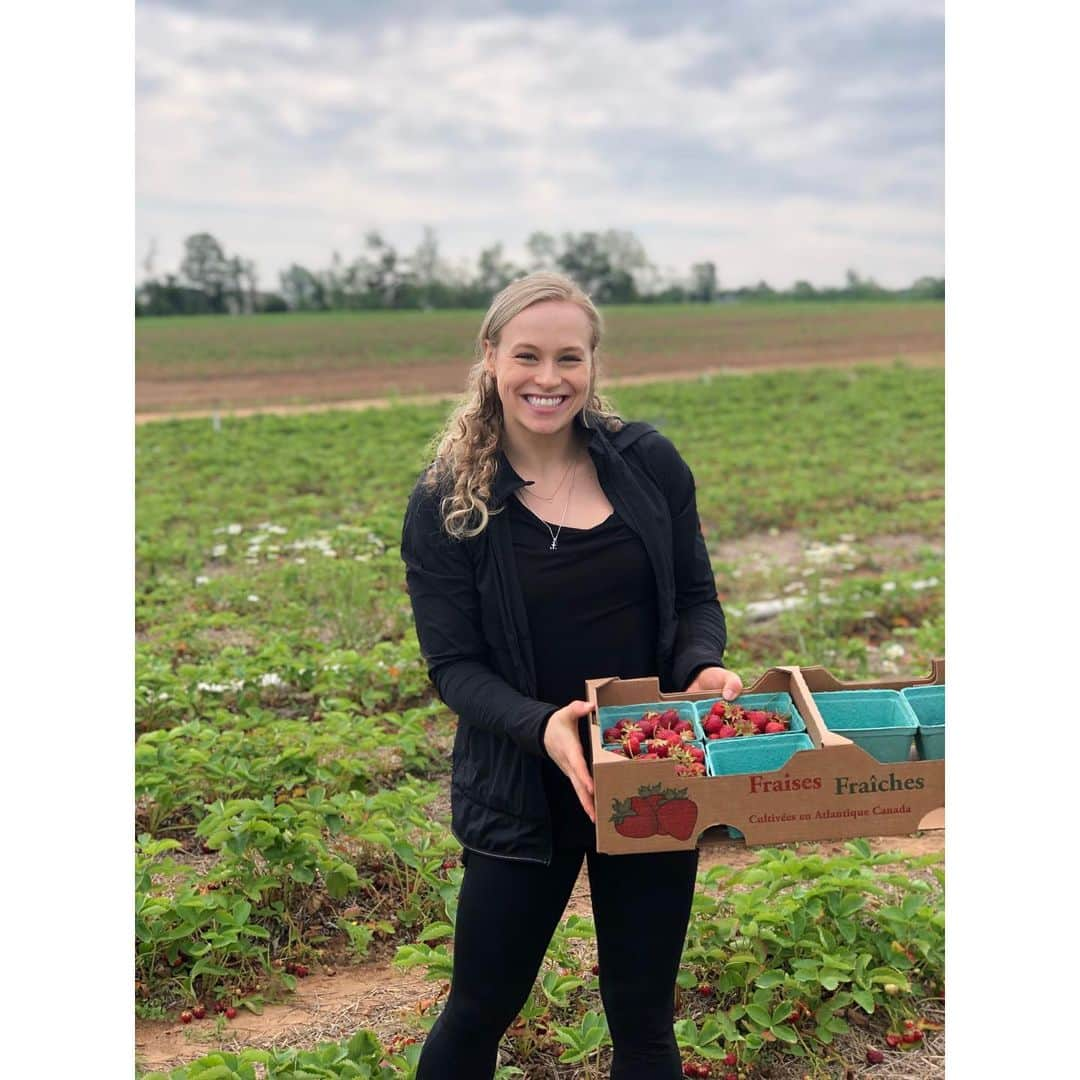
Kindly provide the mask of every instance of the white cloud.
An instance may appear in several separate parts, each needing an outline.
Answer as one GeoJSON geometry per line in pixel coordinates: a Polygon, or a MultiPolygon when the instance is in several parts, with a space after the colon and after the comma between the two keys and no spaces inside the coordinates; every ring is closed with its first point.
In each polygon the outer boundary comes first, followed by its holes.
{"type": "MultiPolygon", "coordinates": [[[[792,242],[819,244],[824,230],[848,231],[844,256],[889,285],[943,269],[941,202],[888,196],[898,175],[941,190],[941,157],[918,147],[859,162],[857,183],[846,175],[867,119],[859,108],[906,85],[894,74],[842,84],[837,91],[846,107],[806,117],[807,76],[782,49],[756,69],[726,78],[716,58],[739,46],[722,32],[675,26],[668,33],[637,36],[620,24],[566,16],[427,19],[413,24],[325,30],[281,17],[252,21],[141,4],[137,9],[137,160],[139,256],[152,235],[159,240],[161,269],[177,265],[183,236],[208,228],[228,249],[257,259],[266,284],[291,260],[325,264],[333,247],[351,256],[368,228],[376,227],[400,247],[416,243],[422,224],[434,224],[449,257],[476,256],[480,246],[502,240],[513,255],[533,229],[671,228],[665,251],[646,242],[650,255],[682,264],[716,255],[686,244],[687,231],[729,230],[729,264],[736,276],[766,248],[787,259],[792,242]],[[737,192],[712,190],[697,154],[758,169],[762,177],[794,176],[787,195],[749,185],[737,192]],[[656,154],[671,158],[669,179],[642,181],[633,164],[655,141],[656,154]],[[917,258],[912,244],[890,247],[881,234],[906,231],[928,238],[917,258]],[[686,80],[702,64],[717,72],[716,84],[686,80]],[[680,170],[674,142],[693,149],[695,161],[680,170]],[[830,198],[814,189],[843,182],[850,190],[830,198]]],[[[804,252],[799,264],[819,267],[796,276],[839,278],[819,252],[804,252]]],[[[783,284],[792,278],[779,262],[756,274],[783,284]]],[[[872,18],[875,7],[852,4],[852,17],[872,18]]]]}

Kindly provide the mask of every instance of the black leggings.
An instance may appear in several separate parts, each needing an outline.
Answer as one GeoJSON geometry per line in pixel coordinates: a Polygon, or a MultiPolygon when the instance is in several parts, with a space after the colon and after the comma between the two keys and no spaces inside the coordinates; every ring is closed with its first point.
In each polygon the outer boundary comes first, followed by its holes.
{"type": "Polygon", "coordinates": [[[694,891],[698,859],[696,850],[628,855],[599,854],[592,850],[555,851],[551,866],[485,856],[468,850],[456,919],[451,989],[444,1009],[427,1036],[415,1080],[492,1080],[499,1041],[526,1001],[586,856],[598,950],[600,991],[613,1042],[612,1080],[677,1080],[683,1074],[673,1030],[675,981],[682,953],[694,891]]]}

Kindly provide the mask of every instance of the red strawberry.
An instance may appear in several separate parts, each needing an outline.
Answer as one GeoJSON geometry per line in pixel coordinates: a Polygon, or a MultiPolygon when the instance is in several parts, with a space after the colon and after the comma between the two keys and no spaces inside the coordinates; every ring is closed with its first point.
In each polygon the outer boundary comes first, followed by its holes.
{"type": "Polygon", "coordinates": [[[903,1027],[908,1030],[912,1030],[915,1026],[915,1021],[909,1018],[903,1021],[903,1027]]]}
{"type": "Polygon", "coordinates": [[[619,742],[621,733],[621,730],[616,726],[612,726],[604,730],[603,735],[603,741],[607,744],[613,744],[619,742]]]}
{"type": "Polygon", "coordinates": [[[764,731],[766,734],[781,733],[787,729],[782,724],[776,721],[769,721],[765,726],[764,731]]]}
{"type": "Polygon", "coordinates": [[[658,830],[658,821],[657,814],[651,803],[644,798],[636,796],[626,800],[613,799],[613,814],[611,818],[616,830],[620,835],[630,838],[644,838],[655,835],[658,830]]]}
{"type": "Polygon", "coordinates": [[[179,1016],[181,1023],[188,1024],[192,1022],[193,1016],[192,1012],[188,1010],[182,1010],[179,1016]]]}
{"type": "Polygon", "coordinates": [[[661,760],[658,754],[654,752],[647,752],[638,756],[637,760],[661,760]]]}
{"type": "Polygon", "coordinates": [[[232,1006],[228,1006],[224,1012],[225,1016],[229,1019],[235,1019],[237,1014],[237,1010],[232,1006]]]}
{"type": "Polygon", "coordinates": [[[692,759],[698,763],[703,763],[705,758],[704,751],[702,748],[695,746],[686,747],[692,759]]]}
{"type": "Polygon", "coordinates": [[[890,1048],[895,1048],[900,1044],[901,1038],[900,1036],[894,1033],[888,1033],[885,1037],[885,1041],[890,1048]]]}
{"type": "Polygon", "coordinates": [[[704,731],[708,734],[715,734],[721,727],[725,726],[724,720],[720,716],[710,715],[703,724],[704,731]]]}
{"type": "Polygon", "coordinates": [[[872,1048],[868,1048],[866,1054],[866,1059],[869,1064],[881,1064],[884,1060],[884,1055],[882,1051],[872,1048]]]}
{"type": "Polygon", "coordinates": [[[686,1062],[683,1067],[683,1075],[689,1078],[693,1078],[699,1076],[697,1066],[691,1062],[686,1062]]]}
{"type": "Polygon", "coordinates": [[[905,1032],[901,1037],[901,1041],[907,1044],[913,1044],[923,1040],[923,1034],[921,1030],[915,1029],[905,1032]]]}
{"type": "Polygon", "coordinates": [[[714,702],[710,709],[710,715],[718,715],[723,717],[725,713],[727,703],[722,699],[714,702]]]}
{"type": "Polygon", "coordinates": [[[625,737],[623,744],[628,752],[628,756],[634,757],[638,755],[642,741],[642,736],[639,731],[625,737]]]}
{"type": "Polygon", "coordinates": [[[644,738],[654,738],[658,722],[659,714],[653,713],[647,713],[645,717],[641,718],[638,723],[644,738]]]}
{"type": "Polygon", "coordinates": [[[737,1055],[733,1052],[728,1051],[723,1060],[725,1065],[729,1067],[737,1065],[737,1055]]]}
{"type": "Polygon", "coordinates": [[[656,731],[656,738],[665,740],[665,741],[676,744],[682,741],[678,733],[669,728],[663,727],[658,727],[656,731]]]}
{"type": "Polygon", "coordinates": [[[700,983],[696,988],[699,995],[707,997],[712,995],[713,991],[713,987],[708,983],[700,983]]]}
{"type": "Polygon", "coordinates": [[[660,713],[660,722],[665,726],[672,727],[680,718],[677,710],[673,708],[669,708],[660,713]]]}
{"type": "Polygon", "coordinates": [[[193,1008],[192,1012],[195,1019],[204,1019],[206,1012],[204,1005],[200,1003],[193,1008]]]}
{"type": "Polygon", "coordinates": [[[738,732],[734,726],[725,723],[719,730],[715,736],[722,739],[737,737],[738,732]]]}
{"type": "Polygon", "coordinates": [[[649,752],[655,753],[658,758],[668,758],[670,750],[670,745],[666,740],[660,739],[653,739],[648,741],[647,745],[649,752]]]}
{"type": "Polygon", "coordinates": [[[674,796],[661,804],[656,814],[659,827],[658,831],[663,835],[669,835],[680,840],[687,840],[692,835],[698,814],[697,803],[685,797],[687,789],[679,789],[674,796]]]}

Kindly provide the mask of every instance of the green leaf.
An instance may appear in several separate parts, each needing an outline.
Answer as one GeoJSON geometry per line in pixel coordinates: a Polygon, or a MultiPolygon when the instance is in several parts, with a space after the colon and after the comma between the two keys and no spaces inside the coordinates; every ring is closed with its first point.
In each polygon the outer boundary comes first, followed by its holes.
{"type": "Polygon", "coordinates": [[[425,942],[453,935],[454,929],[449,923],[443,922],[437,922],[428,925],[424,929],[418,936],[418,940],[425,942]]]}
{"type": "Polygon", "coordinates": [[[852,997],[866,1013],[873,1013],[875,1008],[875,1002],[873,994],[864,990],[852,990],[852,997]]]}
{"type": "Polygon", "coordinates": [[[794,1044],[798,1042],[798,1035],[794,1028],[786,1024],[777,1024],[770,1029],[776,1037],[789,1044],[794,1044]]]}
{"type": "Polygon", "coordinates": [[[755,1004],[747,1005],[746,1014],[758,1027],[768,1028],[772,1026],[772,1019],[769,1013],[759,1005],[755,1004]]]}
{"type": "Polygon", "coordinates": [[[756,980],[756,984],[759,988],[766,989],[771,989],[784,983],[785,979],[785,973],[775,970],[767,970],[760,975],[756,980]]]}

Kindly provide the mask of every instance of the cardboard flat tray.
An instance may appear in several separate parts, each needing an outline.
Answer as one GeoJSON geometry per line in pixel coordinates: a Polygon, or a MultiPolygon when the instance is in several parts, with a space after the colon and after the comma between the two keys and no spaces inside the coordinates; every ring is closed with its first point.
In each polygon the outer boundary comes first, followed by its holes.
{"type": "MultiPolygon", "coordinates": [[[[791,841],[911,834],[919,829],[944,828],[944,760],[925,760],[883,764],[827,727],[813,701],[813,693],[849,689],[896,689],[944,682],[944,660],[935,660],[930,675],[922,679],[853,683],[840,681],[822,667],[775,667],[766,672],[746,693],[787,692],[804,720],[814,749],[799,751],[777,771],[717,777],[683,777],[676,775],[674,761],[631,761],[603,749],[599,725],[592,721],[590,754],[595,793],[598,851],[611,854],[694,849],[702,830],[723,824],[741,830],[748,846],[791,841]],[[664,796],[659,805],[671,804],[657,818],[657,832],[651,833],[652,813],[642,807],[641,818],[616,828],[616,818],[625,813],[630,799],[641,800],[658,791],[664,796]]],[[[586,693],[594,708],[715,698],[715,692],[662,694],[657,677],[625,680],[611,677],[587,680],[586,693]]]]}

